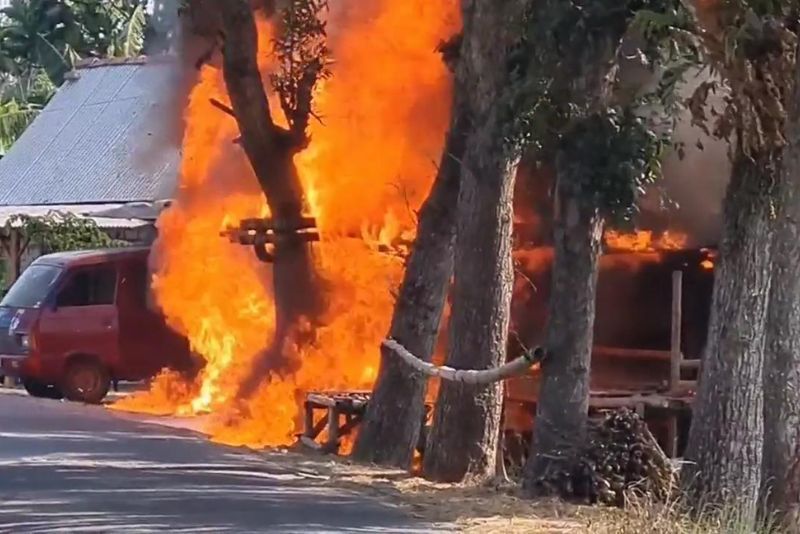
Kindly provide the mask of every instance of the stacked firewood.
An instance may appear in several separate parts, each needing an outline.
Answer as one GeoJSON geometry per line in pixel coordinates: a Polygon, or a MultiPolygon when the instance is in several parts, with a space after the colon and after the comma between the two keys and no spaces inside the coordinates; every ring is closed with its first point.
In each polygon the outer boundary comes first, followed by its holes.
{"type": "Polygon", "coordinates": [[[636,413],[626,409],[607,413],[602,420],[590,422],[589,435],[586,444],[570,461],[553,463],[553,469],[540,479],[534,482],[544,493],[559,495],[564,499],[618,506],[624,506],[626,495],[634,491],[658,500],[665,500],[670,496],[675,478],[675,472],[669,460],[643,421],[636,413]]]}

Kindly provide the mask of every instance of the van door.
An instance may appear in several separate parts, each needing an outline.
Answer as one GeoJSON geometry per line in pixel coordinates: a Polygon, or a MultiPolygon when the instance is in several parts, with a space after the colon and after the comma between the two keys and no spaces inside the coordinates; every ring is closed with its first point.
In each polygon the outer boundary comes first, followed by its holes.
{"type": "Polygon", "coordinates": [[[114,376],[119,356],[118,319],[116,305],[117,268],[113,263],[70,269],[59,286],[55,298],[54,305],[46,306],[42,314],[39,331],[39,344],[45,366],[49,358],[54,365],[63,364],[63,361],[54,361],[72,354],[96,355],[114,376]]]}
{"type": "Polygon", "coordinates": [[[176,348],[172,338],[175,337],[166,325],[163,316],[151,307],[149,296],[149,277],[146,258],[137,258],[121,265],[121,277],[118,302],[118,310],[120,321],[120,346],[122,367],[126,370],[128,380],[138,380],[148,378],[156,374],[166,367],[171,366],[176,355],[176,348]]]}

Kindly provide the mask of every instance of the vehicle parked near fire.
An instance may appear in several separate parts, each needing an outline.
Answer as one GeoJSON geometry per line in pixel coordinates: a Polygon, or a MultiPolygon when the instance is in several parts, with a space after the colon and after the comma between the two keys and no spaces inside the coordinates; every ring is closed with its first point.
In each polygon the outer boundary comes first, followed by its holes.
{"type": "Polygon", "coordinates": [[[188,340],[171,329],[163,316],[151,302],[148,279],[149,248],[132,247],[110,250],[77,251],[41,256],[28,267],[0,302],[0,374],[19,377],[28,393],[36,397],[62,398],[90,403],[102,402],[113,381],[136,381],[150,378],[166,367],[188,373],[197,371],[197,360],[191,355],[188,340]]]}

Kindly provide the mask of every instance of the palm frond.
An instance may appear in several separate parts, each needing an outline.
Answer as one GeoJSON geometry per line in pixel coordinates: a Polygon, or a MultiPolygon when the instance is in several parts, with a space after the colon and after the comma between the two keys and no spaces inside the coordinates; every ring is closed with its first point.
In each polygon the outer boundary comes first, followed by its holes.
{"type": "Polygon", "coordinates": [[[64,75],[73,68],[72,60],[72,56],[64,54],[55,46],[42,34],[37,34],[36,47],[36,55],[39,64],[47,73],[50,78],[56,85],[60,85],[63,81],[64,75]]]}
{"type": "Polygon", "coordinates": [[[127,13],[120,32],[116,37],[114,45],[114,55],[117,57],[134,57],[140,55],[144,47],[147,24],[147,15],[143,4],[139,4],[129,13],[127,13]]]}
{"type": "Polygon", "coordinates": [[[27,104],[21,104],[17,101],[12,99],[8,101],[0,104],[0,153],[5,154],[41,111],[40,107],[27,104]]]}

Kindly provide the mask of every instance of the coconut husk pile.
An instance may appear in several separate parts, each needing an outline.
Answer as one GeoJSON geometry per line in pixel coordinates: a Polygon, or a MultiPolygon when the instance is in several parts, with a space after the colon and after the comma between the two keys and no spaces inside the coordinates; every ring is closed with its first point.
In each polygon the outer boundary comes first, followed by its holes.
{"type": "Polygon", "coordinates": [[[675,470],[642,419],[634,412],[627,409],[607,413],[601,421],[591,421],[589,429],[587,443],[578,453],[563,461],[553,461],[547,474],[534,482],[537,493],[555,495],[567,500],[593,504],[603,504],[622,507],[625,503],[625,497],[631,490],[658,500],[666,500],[670,495],[675,479],[675,470]]]}

